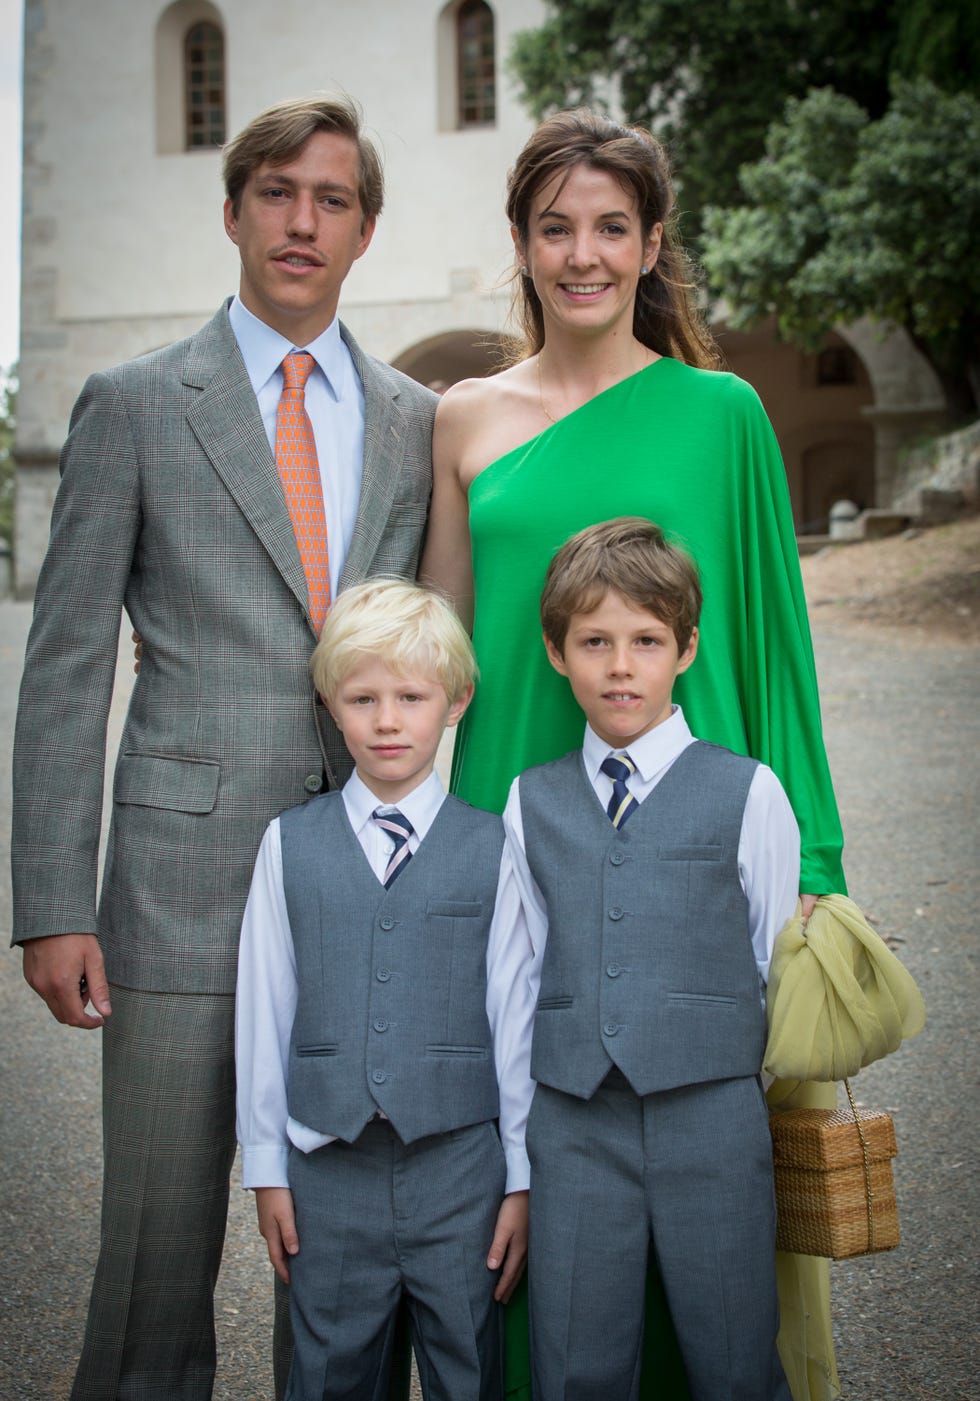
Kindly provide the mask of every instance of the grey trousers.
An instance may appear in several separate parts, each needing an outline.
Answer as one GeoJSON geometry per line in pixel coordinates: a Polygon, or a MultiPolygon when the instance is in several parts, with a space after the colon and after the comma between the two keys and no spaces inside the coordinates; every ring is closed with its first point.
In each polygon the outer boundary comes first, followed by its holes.
{"type": "Polygon", "coordinates": [[[208,1401],[212,1394],[215,1363],[213,1296],[224,1240],[231,1168],[235,1150],[234,997],[228,996],[157,994],[111,987],[113,1011],[103,1031],[103,1122],[104,1168],[100,1249],[81,1354],[71,1401],[208,1401]]]}
{"type": "Polygon", "coordinates": [[[286,1395],[288,1401],[376,1401],[386,1395],[401,1299],[407,1303],[424,1401],[503,1401],[501,1310],[492,1297],[496,1279],[485,1264],[505,1183],[504,1155],[494,1124],[484,1123],[403,1145],[387,1121],[370,1122],[354,1144],[333,1143],[308,1155],[291,1148],[288,1167],[301,1249],[290,1261],[291,1312],[295,1349],[286,1395]]]}
{"type": "Polygon", "coordinates": [[[775,1217],[768,1115],[757,1079],[715,1082],[639,1097],[616,1070],[587,1102],[538,1084],[526,1132],[531,1169],[529,1267],[532,1386],[535,1401],[633,1401],[638,1396],[648,1251],[655,1251],[683,1359],[692,1401],[791,1401],[776,1347],[778,1320],[775,1269],[775,1217]]]}

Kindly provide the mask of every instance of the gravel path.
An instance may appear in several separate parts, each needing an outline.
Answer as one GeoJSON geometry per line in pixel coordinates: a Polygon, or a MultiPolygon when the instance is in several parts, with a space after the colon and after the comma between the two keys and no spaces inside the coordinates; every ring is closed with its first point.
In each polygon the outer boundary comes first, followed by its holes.
{"type": "MultiPolygon", "coordinates": [[[[851,891],[912,971],[925,995],[929,1019],[925,1033],[854,1082],[857,1099],[894,1112],[900,1148],[897,1173],[903,1243],[899,1251],[832,1267],[838,1352],[845,1401],[974,1401],[980,1394],[976,1356],[976,1057],[973,1040],[978,1005],[976,903],[980,648],[914,629],[856,628],[816,607],[814,617],[827,740],[846,829],[851,891]]],[[[100,1155],[98,1036],[58,1027],[21,981],[19,953],[0,954],[2,1179],[0,1209],[8,1244],[0,1294],[6,1324],[0,1337],[1,1401],[65,1401],[78,1349],[97,1244],[100,1155]]],[[[220,1362],[216,1401],[269,1401],[270,1280],[249,1199],[235,1190],[217,1302],[220,1362]]],[[[29,611],[25,605],[0,604],[0,729],[9,741],[29,611]]],[[[9,742],[2,750],[0,929],[9,931],[9,742]]],[[[71,757],[65,756],[65,783],[71,783],[71,757]]]]}

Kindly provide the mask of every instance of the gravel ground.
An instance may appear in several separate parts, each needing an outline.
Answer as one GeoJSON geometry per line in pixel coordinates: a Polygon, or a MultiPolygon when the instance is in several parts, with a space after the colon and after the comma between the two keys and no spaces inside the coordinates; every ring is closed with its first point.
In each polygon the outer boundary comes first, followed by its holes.
{"type": "MultiPolygon", "coordinates": [[[[903,1241],[898,1251],[832,1266],[838,1358],[845,1401],[974,1401],[980,1394],[976,1356],[976,1057],[973,1040],[978,994],[976,929],[978,693],[976,523],[912,540],[854,547],[805,560],[829,750],[845,825],[850,891],[913,973],[925,995],[929,1019],[924,1034],[853,1083],[858,1100],[893,1112],[901,1151],[896,1167],[903,1241]]],[[[7,1324],[0,1337],[1,1401],[64,1401],[68,1394],[96,1252],[100,1171],[99,1036],[58,1027],[21,981],[19,953],[0,955],[2,1179],[0,1209],[8,1243],[0,1296],[7,1324]]],[[[220,1359],[216,1401],[269,1401],[270,1277],[247,1197],[235,1190],[217,1302],[220,1359]]],[[[0,731],[10,737],[29,611],[26,605],[0,604],[0,731]]],[[[9,847],[9,747],[1,755],[0,846],[9,847]]],[[[0,929],[10,931],[9,889],[5,873],[0,889],[0,929]]],[[[128,657],[123,656],[118,681],[126,689],[128,657]]]]}

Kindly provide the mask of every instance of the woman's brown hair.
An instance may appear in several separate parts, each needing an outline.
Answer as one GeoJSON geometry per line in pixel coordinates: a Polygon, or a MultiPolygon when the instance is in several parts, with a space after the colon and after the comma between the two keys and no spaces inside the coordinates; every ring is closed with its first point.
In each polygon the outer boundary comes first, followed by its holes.
{"type": "MultiPolygon", "coordinates": [[[[544,185],[580,164],[610,174],[636,200],[644,242],[657,222],[664,226],[661,247],[655,266],[639,280],[634,311],[634,336],[652,350],[701,368],[719,368],[720,355],[698,308],[690,262],[677,234],[675,201],[668,157],[662,145],[642,126],[622,125],[588,108],[558,112],[541,123],[523,148],[508,179],[507,216],[517,232],[519,248],[527,248],[532,201],[544,185]]],[[[530,276],[518,275],[513,312],[523,334],[527,355],[539,352],[544,342],[544,325],[541,304],[530,276]]]]}

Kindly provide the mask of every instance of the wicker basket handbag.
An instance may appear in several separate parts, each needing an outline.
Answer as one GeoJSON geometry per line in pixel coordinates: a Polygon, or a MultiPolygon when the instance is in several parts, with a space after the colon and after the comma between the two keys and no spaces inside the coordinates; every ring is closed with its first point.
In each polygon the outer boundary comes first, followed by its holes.
{"type": "Polygon", "coordinates": [[[777,1250],[841,1259],[892,1249],[899,1245],[899,1227],[891,1159],[898,1153],[892,1116],[882,1111],[858,1110],[847,1079],[843,1080],[851,1110],[798,1109],[775,1112],[770,1115],[777,1214],[777,1250]]]}

